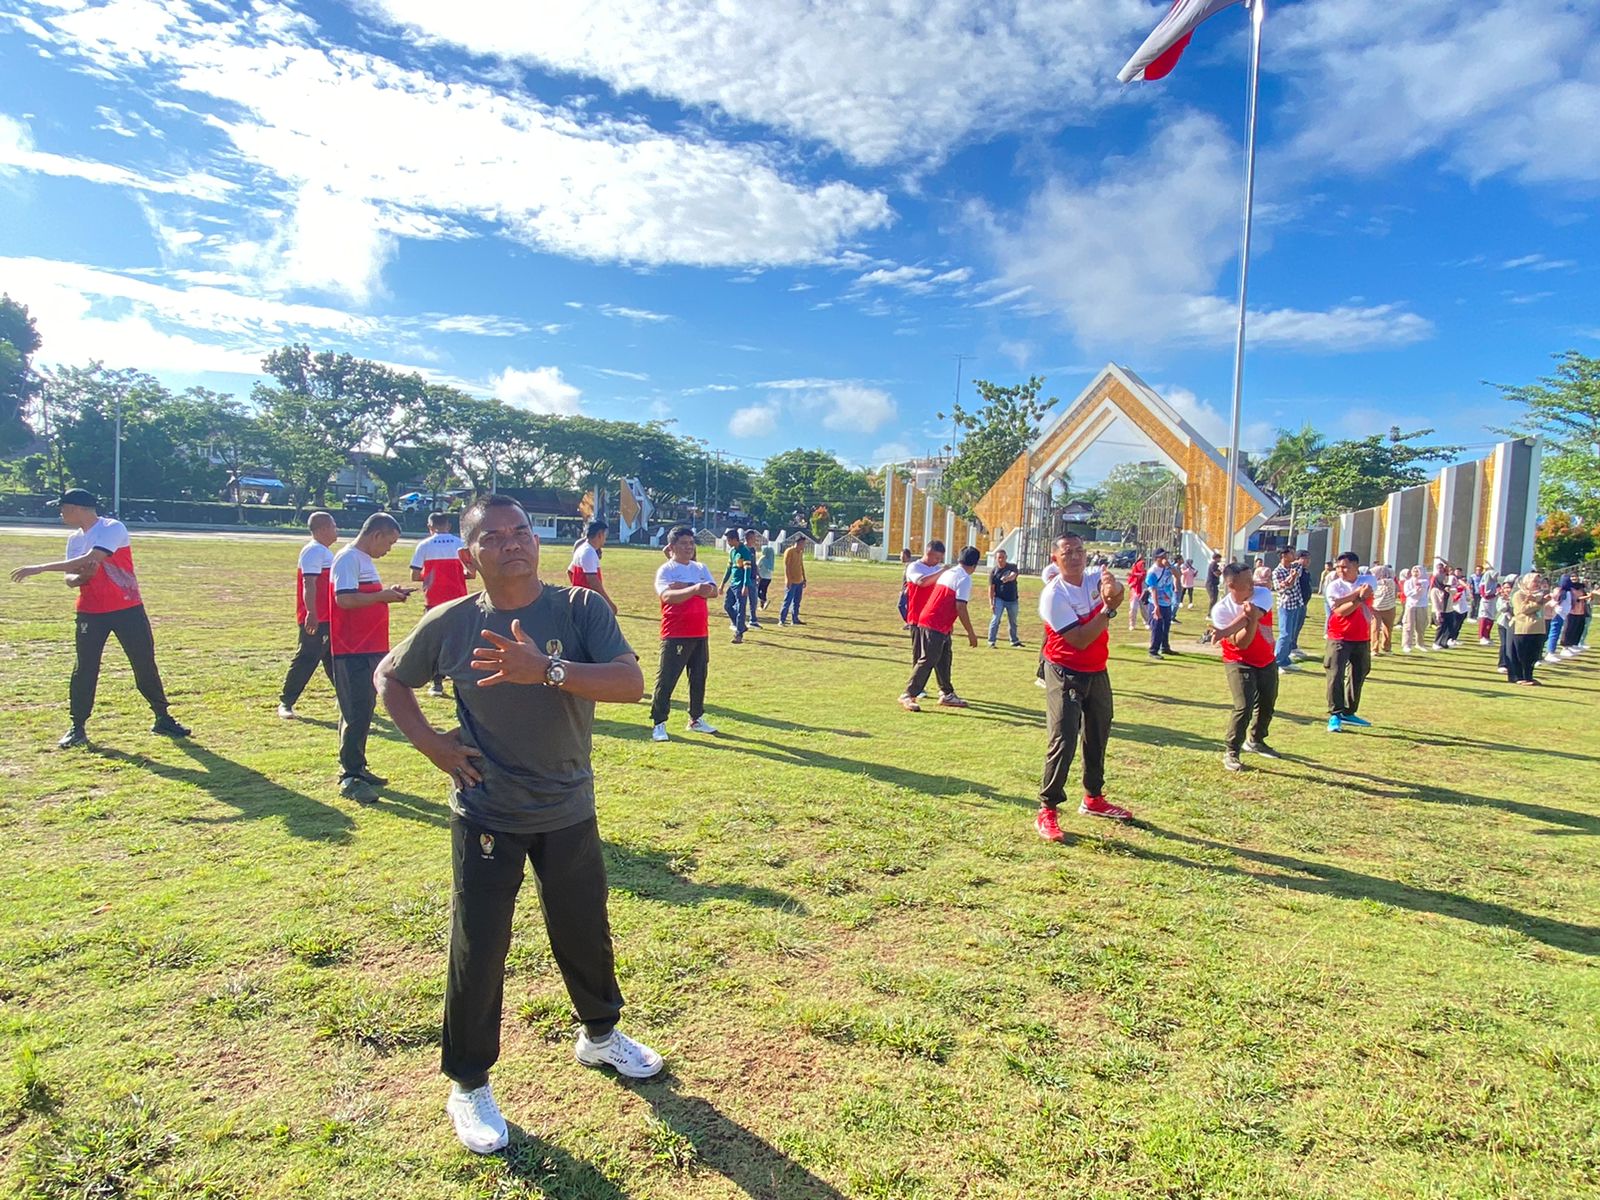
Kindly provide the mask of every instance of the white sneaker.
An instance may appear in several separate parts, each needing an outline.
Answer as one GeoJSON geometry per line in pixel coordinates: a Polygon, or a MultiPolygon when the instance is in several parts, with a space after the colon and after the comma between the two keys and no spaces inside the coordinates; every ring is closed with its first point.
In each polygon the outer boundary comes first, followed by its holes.
{"type": "Polygon", "coordinates": [[[716,728],[712,726],[703,716],[689,721],[686,727],[690,732],[705,734],[714,734],[718,732],[716,728]]]}
{"type": "Polygon", "coordinates": [[[1554,654],[1547,653],[1543,657],[1543,662],[1547,664],[1557,665],[1562,661],[1560,657],[1554,654]]]}
{"type": "Polygon", "coordinates": [[[652,740],[659,742],[664,742],[669,740],[669,736],[665,723],[659,723],[654,725],[652,735],[652,740]]]}
{"type": "Polygon", "coordinates": [[[1478,644],[1482,646],[1487,646],[1491,645],[1490,639],[1486,638],[1480,638],[1478,644]]]}
{"type": "Polygon", "coordinates": [[[1559,652],[1560,657],[1564,659],[1569,659],[1576,656],[1576,651],[1570,646],[1568,647],[1562,647],[1559,652]]]}
{"type": "Polygon", "coordinates": [[[492,1095],[490,1087],[487,1083],[481,1087],[468,1091],[453,1083],[446,1109],[451,1118],[458,1138],[467,1149],[478,1154],[488,1154],[504,1148],[508,1142],[507,1125],[492,1095]]]}
{"type": "Polygon", "coordinates": [[[1045,680],[1036,676],[1033,681],[1035,686],[1041,689],[1048,689],[1045,680]]]}
{"type": "Polygon", "coordinates": [[[589,1066],[609,1066],[625,1077],[635,1079],[648,1079],[659,1073],[664,1065],[661,1054],[614,1029],[609,1038],[598,1043],[591,1040],[585,1030],[579,1032],[575,1049],[577,1062],[589,1066]]]}
{"type": "Polygon", "coordinates": [[[1497,672],[1503,674],[1508,674],[1508,668],[1502,665],[1497,667],[1497,672]]]}
{"type": "Polygon", "coordinates": [[[1400,652],[1403,654],[1408,655],[1412,653],[1412,647],[1403,646],[1400,652]]]}
{"type": "Polygon", "coordinates": [[[276,714],[280,719],[289,720],[296,719],[297,715],[291,706],[284,705],[280,703],[277,707],[276,714]]]}

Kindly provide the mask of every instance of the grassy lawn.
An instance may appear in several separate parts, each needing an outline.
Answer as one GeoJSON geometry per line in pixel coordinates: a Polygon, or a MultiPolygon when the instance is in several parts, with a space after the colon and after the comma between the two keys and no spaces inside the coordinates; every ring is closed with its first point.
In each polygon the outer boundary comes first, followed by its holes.
{"type": "MultiPolygon", "coordinates": [[[[1218,761],[1227,694],[1216,659],[1193,655],[1155,666],[1120,632],[1111,667],[1118,705],[1108,795],[1139,813],[1132,829],[1071,816],[1066,846],[1043,844],[1030,828],[1044,737],[1032,650],[956,648],[956,682],[972,709],[904,714],[894,702],[909,667],[891,569],[815,566],[802,630],[770,626],[736,648],[714,638],[708,738],[682,734],[681,698],[666,745],[651,744],[645,708],[601,708],[595,754],[627,1028],[669,1056],[663,1080],[635,1087],[572,1062],[570,1019],[530,885],[519,914],[496,1091],[517,1132],[507,1154],[476,1160],[454,1142],[436,1064],[450,870],[440,775],[380,721],[371,762],[394,782],[380,805],[362,810],[336,796],[332,693],[316,678],[293,725],[272,716],[291,646],[294,542],[139,538],[136,552],[175,714],[196,729],[189,744],[156,739],[118,651],[110,647],[89,751],[59,753],[72,632],[67,591],[54,576],[0,586],[0,694],[12,728],[0,760],[0,1179],[25,1196],[714,1198],[719,1197],[1578,1197],[1600,1189],[1600,687],[1599,654],[1541,672],[1545,689],[1508,689],[1485,648],[1380,661],[1364,709],[1375,729],[1333,738],[1323,730],[1320,671],[1286,680],[1273,740],[1286,759],[1225,777],[1218,761]]],[[[611,550],[605,564],[632,643],[654,664],[653,552],[611,550]]],[[[62,539],[0,534],[0,564],[55,558],[62,539]]],[[[1200,631],[1198,609],[1177,628],[1180,648],[1200,631]]],[[[397,634],[421,612],[395,610],[397,634]]]]}

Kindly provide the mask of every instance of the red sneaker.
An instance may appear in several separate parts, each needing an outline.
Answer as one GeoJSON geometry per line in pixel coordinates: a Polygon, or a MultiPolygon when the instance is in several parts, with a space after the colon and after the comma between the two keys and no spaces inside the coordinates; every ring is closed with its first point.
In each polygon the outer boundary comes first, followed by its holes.
{"type": "Polygon", "coordinates": [[[1125,822],[1133,820],[1133,815],[1130,810],[1111,804],[1102,796],[1086,796],[1080,804],[1079,812],[1083,815],[1097,816],[1125,822]]]}
{"type": "Polygon", "coordinates": [[[1042,806],[1036,816],[1035,821],[1036,832],[1045,840],[1059,842],[1064,840],[1064,835],[1059,825],[1056,809],[1042,806]]]}

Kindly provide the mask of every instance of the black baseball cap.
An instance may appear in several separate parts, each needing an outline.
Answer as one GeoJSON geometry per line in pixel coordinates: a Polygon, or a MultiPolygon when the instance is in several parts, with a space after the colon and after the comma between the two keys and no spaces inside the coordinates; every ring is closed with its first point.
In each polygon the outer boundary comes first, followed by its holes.
{"type": "Polygon", "coordinates": [[[91,492],[85,489],[75,488],[63,491],[57,500],[48,502],[48,507],[58,507],[64,505],[72,505],[99,509],[99,499],[91,492]]]}

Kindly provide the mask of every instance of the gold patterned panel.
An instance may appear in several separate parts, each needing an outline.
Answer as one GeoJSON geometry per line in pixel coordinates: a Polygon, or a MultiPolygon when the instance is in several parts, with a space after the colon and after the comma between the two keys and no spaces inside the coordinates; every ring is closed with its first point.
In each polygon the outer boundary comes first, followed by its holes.
{"type": "Polygon", "coordinates": [[[1473,567],[1490,561],[1490,529],[1495,503],[1495,458],[1492,454],[1479,461],[1478,467],[1482,482],[1478,518],[1478,535],[1473,551],[1473,567]]]}
{"type": "Polygon", "coordinates": [[[1426,534],[1424,543],[1427,553],[1427,565],[1431,568],[1438,553],[1436,541],[1440,523],[1440,506],[1442,490],[1442,473],[1427,486],[1426,534]]]}

